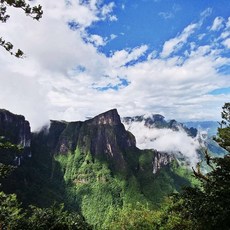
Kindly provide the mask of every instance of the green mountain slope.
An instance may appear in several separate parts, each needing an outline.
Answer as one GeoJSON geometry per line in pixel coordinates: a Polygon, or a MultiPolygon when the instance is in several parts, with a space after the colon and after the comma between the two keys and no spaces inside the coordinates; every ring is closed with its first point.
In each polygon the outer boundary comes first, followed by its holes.
{"type": "MultiPolygon", "coordinates": [[[[31,145],[26,147],[30,149],[31,157],[25,155],[22,162],[17,168],[13,174],[3,183],[4,191],[16,193],[24,205],[35,204],[41,207],[48,207],[55,201],[59,203],[64,203],[67,209],[80,211],[89,223],[97,229],[109,228],[110,223],[116,213],[116,211],[128,206],[135,207],[138,203],[153,209],[158,208],[166,195],[172,192],[180,190],[181,186],[191,184],[191,176],[187,169],[181,168],[174,157],[170,156],[166,153],[162,153],[152,150],[139,150],[136,146],[135,138],[130,132],[126,131],[115,108],[84,122],[71,122],[51,121],[50,128],[45,128],[39,133],[32,134],[31,139],[31,145]]],[[[6,128],[2,128],[1,132],[6,136],[6,128]]],[[[5,119],[1,124],[5,123],[10,119],[5,119]]],[[[14,117],[15,115],[8,115],[14,117]]]]}

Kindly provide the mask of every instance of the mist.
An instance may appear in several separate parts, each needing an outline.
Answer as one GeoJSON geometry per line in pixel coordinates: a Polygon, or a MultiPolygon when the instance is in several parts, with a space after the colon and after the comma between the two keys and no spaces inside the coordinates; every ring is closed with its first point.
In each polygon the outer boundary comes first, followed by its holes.
{"type": "Polygon", "coordinates": [[[200,144],[197,138],[193,138],[189,136],[181,127],[178,132],[171,129],[165,128],[160,129],[152,127],[146,127],[143,122],[133,122],[129,124],[124,124],[127,130],[134,134],[136,138],[137,147],[141,149],[154,149],[162,152],[166,152],[170,154],[174,154],[178,159],[183,158],[187,164],[191,166],[195,166],[199,161],[199,157],[196,151],[200,148],[200,144]]]}

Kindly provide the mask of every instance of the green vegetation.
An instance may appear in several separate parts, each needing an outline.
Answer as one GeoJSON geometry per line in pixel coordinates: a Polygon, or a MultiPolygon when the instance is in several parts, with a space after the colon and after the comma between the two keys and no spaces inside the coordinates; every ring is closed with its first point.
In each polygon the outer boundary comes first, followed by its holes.
{"type": "MultiPolygon", "coordinates": [[[[206,159],[207,165],[211,168],[210,172],[205,175],[201,173],[199,166],[196,171],[194,169],[194,174],[200,182],[200,186],[190,187],[185,188],[181,193],[175,194],[172,198],[172,202],[165,214],[164,221],[162,222],[162,226],[167,229],[187,229],[210,230],[218,229],[227,230],[230,226],[230,218],[229,220],[230,211],[230,154],[225,155],[223,158],[213,158],[206,154],[206,159]]],[[[226,103],[223,108],[221,126],[218,130],[217,140],[223,148],[229,151],[230,131],[230,103],[226,103]]]]}
{"type": "Polygon", "coordinates": [[[139,152],[126,152],[125,157],[129,165],[129,170],[122,173],[117,173],[111,170],[107,162],[96,159],[89,153],[82,153],[78,147],[74,153],[69,153],[65,155],[57,154],[55,159],[61,166],[61,170],[66,183],[67,196],[69,203],[73,202],[77,203],[80,208],[81,212],[88,222],[96,229],[121,229],[122,223],[118,224],[120,217],[129,228],[122,229],[139,229],[134,227],[143,227],[143,229],[153,229],[149,227],[154,223],[160,222],[156,217],[161,212],[157,211],[168,193],[180,190],[181,185],[190,185],[189,179],[184,179],[184,176],[190,175],[186,169],[180,169],[179,165],[172,161],[172,166],[163,168],[155,175],[152,173],[152,159],[155,152],[148,150],[145,151],[135,150],[139,152]],[[133,216],[133,220],[128,218],[128,213],[133,216]],[[141,217],[136,219],[137,214],[141,217]],[[125,222],[130,220],[130,224],[125,222]],[[133,221],[136,224],[132,225],[133,221]]]}
{"type": "MultiPolygon", "coordinates": [[[[54,204],[49,207],[45,208],[41,208],[31,205],[27,207],[21,205],[16,196],[16,194],[7,194],[1,191],[2,187],[7,187],[7,183],[0,187],[0,229],[4,230],[7,229],[28,230],[65,229],[88,230],[92,228],[87,224],[82,216],[75,212],[66,211],[63,204],[54,204]]],[[[0,181],[6,182],[10,178],[10,183],[12,183],[12,179],[14,179],[9,177],[18,169],[13,166],[0,163],[0,181]]],[[[2,137],[0,144],[0,150],[1,158],[3,154],[11,154],[17,151],[21,152],[22,148],[15,145],[9,142],[4,142],[2,137]]],[[[33,195],[38,196],[39,191],[33,190],[33,195]]],[[[17,175],[17,179],[21,181],[20,174],[21,169],[17,175]]],[[[22,186],[22,194],[26,195],[22,186]]],[[[39,196],[39,199],[42,199],[42,196],[39,196]]],[[[29,196],[27,200],[31,201],[29,196]]],[[[30,168],[26,170],[32,170],[30,168]]]]}
{"type": "Polygon", "coordinates": [[[15,194],[11,194],[7,195],[0,191],[0,228],[4,230],[5,229],[14,229],[31,230],[62,229],[91,230],[91,228],[84,220],[79,214],[65,211],[63,205],[53,205],[48,208],[40,208],[33,206],[28,207],[27,209],[23,209],[17,199],[15,194]]]}
{"type": "MultiPolygon", "coordinates": [[[[19,167],[12,166],[1,163],[0,168],[1,189],[0,194],[0,229],[89,229],[110,230],[134,230],[138,229],[151,230],[195,229],[200,230],[229,229],[230,223],[229,217],[230,213],[230,155],[220,158],[215,158],[205,154],[206,163],[210,170],[207,174],[203,174],[199,167],[192,172],[172,158],[168,160],[163,154],[163,161],[171,162],[153,173],[152,162],[157,153],[151,150],[140,150],[132,148],[122,152],[126,169],[120,168],[109,162],[110,158],[94,156],[90,151],[91,132],[89,134],[89,127],[83,126],[87,134],[82,143],[72,141],[78,134],[75,127],[83,124],[77,123],[68,124],[60,122],[53,126],[48,136],[46,132],[37,134],[32,143],[32,150],[34,157],[19,167]],[[61,144],[66,143],[70,147],[74,146],[75,150],[53,155],[52,149],[57,146],[61,134],[64,140],[61,144]],[[173,194],[167,198],[169,193],[173,194]],[[12,192],[18,194],[8,194],[12,192]]],[[[223,116],[222,128],[220,128],[217,139],[226,150],[228,150],[230,137],[229,132],[229,106],[225,104],[223,116]]],[[[9,161],[8,157],[21,149],[10,143],[1,141],[0,146],[1,160],[9,161]]],[[[114,140],[112,129],[108,130],[108,137],[114,140]]],[[[99,132],[95,128],[92,132],[99,132]]]]}

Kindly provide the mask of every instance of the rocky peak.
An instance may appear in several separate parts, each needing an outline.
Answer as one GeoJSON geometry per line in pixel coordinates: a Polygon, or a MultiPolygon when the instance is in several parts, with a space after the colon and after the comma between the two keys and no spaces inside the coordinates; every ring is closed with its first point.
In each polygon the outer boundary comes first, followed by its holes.
{"type": "Polygon", "coordinates": [[[90,122],[95,125],[117,125],[121,124],[120,116],[119,115],[116,109],[111,109],[113,110],[110,110],[101,114],[100,114],[93,118],[87,121],[90,122]]]}
{"type": "Polygon", "coordinates": [[[124,126],[121,122],[120,117],[116,109],[113,109],[98,115],[88,120],[82,122],[78,121],[74,122],[64,122],[52,121],[50,126],[49,131],[45,138],[47,140],[46,144],[49,150],[53,154],[65,154],[74,153],[77,149],[82,155],[86,155],[90,153],[93,159],[99,159],[104,161],[108,161],[110,166],[118,170],[122,170],[126,168],[126,163],[123,155],[126,150],[132,148],[136,148],[136,143],[135,138],[130,132],[126,131],[124,126]]]}

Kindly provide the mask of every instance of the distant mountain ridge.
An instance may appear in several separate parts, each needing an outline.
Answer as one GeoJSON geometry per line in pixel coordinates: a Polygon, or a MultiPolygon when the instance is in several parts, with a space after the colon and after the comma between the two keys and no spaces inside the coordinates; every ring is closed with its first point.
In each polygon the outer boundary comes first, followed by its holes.
{"type": "Polygon", "coordinates": [[[126,129],[130,131],[135,135],[138,147],[143,149],[144,147],[149,149],[153,148],[159,151],[165,151],[169,153],[171,152],[176,155],[177,158],[183,160],[184,162],[186,158],[191,164],[193,161],[193,166],[198,162],[201,155],[202,148],[206,147],[209,151],[211,155],[218,156],[222,156],[226,154],[226,151],[219,146],[213,139],[213,136],[216,134],[218,126],[218,122],[213,121],[193,122],[189,122],[181,123],[174,120],[165,121],[165,117],[159,114],[149,114],[145,115],[130,117],[125,117],[121,119],[125,125],[126,129]],[[187,138],[186,134],[190,137],[192,138],[187,138]],[[189,148],[186,148],[186,143],[189,148]],[[189,153],[190,149],[192,151],[189,153]]]}
{"type": "Polygon", "coordinates": [[[122,122],[123,122],[128,125],[127,126],[133,122],[144,122],[144,125],[149,128],[159,128],[157,129],[168,128],[177,131],[180,129],[180,128],[185,130],[190,136],[195,137],[197,134],[197,129],[192,126],[189,127],[189,128],[182,123],[178,122],[177,121],[173,119],[168,121],[165,120],[165,117],[159,114],[149,114],[147,115],[143,115],[131,117],[126,117],[122,118],[122,122]]]}
{"type": "Polygon", "coordinates": [[[193,127],[199,130],[200,129],[205,130],[207,131],[209,136],[214,136],[216,135],[218,130],[219,124],[217,121],[187,121],[189,122],[184,122],[182,123],[188,127],[188,128],[193,127]]]}

